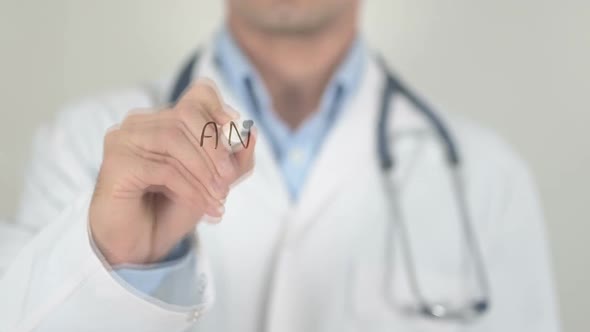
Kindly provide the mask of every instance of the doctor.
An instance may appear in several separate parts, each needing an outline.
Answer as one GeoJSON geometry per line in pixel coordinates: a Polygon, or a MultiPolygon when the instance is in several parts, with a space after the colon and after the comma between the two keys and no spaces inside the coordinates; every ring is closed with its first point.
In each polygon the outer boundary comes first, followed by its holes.
{"type": "Polygon", "coordinates": [[[64,110],[52,126],[42,128],[35,140],[35,150],[26,177],[24,197],[16,221],[0,229],[7,241],[0,245],[0,331],[74,332],[271,331],[558,331],[558,321],[540,209],[532,180],[521,159],[495,134],[449,114],[429,113],[388,71],[367,48],[356,29],[361,0],[227,0],[226,24],[208,45],[197,50],[172,78],[76,103],[64,110]],[[216,149],[211,138],[200,140],[203,127],[211,120],[222,126],[237,118],[254,120],[249,146],[233,153],[222,144],[216,149]]]}

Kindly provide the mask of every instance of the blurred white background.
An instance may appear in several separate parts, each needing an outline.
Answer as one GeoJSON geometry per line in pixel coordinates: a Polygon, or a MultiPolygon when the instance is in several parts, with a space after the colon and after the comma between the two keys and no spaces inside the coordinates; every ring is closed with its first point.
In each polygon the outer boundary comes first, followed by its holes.
{"type": "MultiPolygon", "coordinates": [[[[462,0],[366,0],[363,25],[367,38],[387,55],[396,70],[440,108],[463,114],[499,131],[525,156],[537,178],[545,208],[565,331],[586,331],[589,325],[588,302],[590,295],[590,245],[587,236],[590,232],[590,42],[590,2],[571,0],[506,0],[484,1],[462,0]]],[[[189,0],[130,0],[120,1],[60,0],[44,1],[0,0],[0,172],[0,217],[10,217],[15,208],[22,179],[22,167],[28,156],[31,135],[39,124],[52,118],[59,106],[66,101],[90,94],[160,77],[170,73],[186,55],[204,40],[219,26],[223,11],[223,1],[189,0]]]]}

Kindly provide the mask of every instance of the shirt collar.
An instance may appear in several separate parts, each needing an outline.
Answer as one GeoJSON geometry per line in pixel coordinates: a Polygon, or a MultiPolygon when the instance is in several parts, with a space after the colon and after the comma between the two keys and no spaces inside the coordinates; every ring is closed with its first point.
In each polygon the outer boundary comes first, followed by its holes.
{"type": "MultiPolygon", "coordinates": [[[[245,80],[251,80],[256,86],[256,94],[261,106],[265,108],[269,106],[270,100],[265,88],[260,89],[263,83],[254,67],[242,51],[229,31],[227,27],[223,27],[217,34],[215,41],[214,54],[215,62],[228,86],[240,98],[244,97],[239,91],[244,90],[245,80]]],[[[325,94],[330,93],[329,89],[339,87],[343,90],[343,94],[347,96],[352,96],[356,90],[366,64],[366,49],[364,41],[361,37],[357,37],[350,48],[345,58],[335,73],[327,87],[325,94]]],[[[324,100],[322,104],[329,102],[324,100]]]]}
{"type": "Polygon", "coordinates": [[[252,79],[258,76],[250,62],[240,48],[229,31],[224,26],[217,34],[214,45],[214,55],[215,63],[221,73],[223,78],[231,89],[235,89],[243,86],[246,79],[252,79]]]}

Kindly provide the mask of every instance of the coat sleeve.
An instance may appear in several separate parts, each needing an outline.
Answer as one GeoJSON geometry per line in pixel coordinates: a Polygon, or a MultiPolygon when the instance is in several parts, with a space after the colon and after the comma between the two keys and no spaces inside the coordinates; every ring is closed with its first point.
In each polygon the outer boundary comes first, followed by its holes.
{"type": "MultiPolygon", "coordinates": [[[[550,265],[550,252],[545,232],[543,216],[534,182],[525,164],[517,156],[510,156],[510,167],[503,167],[504,174],[499,197],[500,203],[489,224],[488,232],[490,235],[486,252],[486,262],[490,280],[491,296],[491,310],[483,320],[483,324],[489,326],[489,331],[522,331],[555,332],[560,330],[556,298],[550,265]]],[[[482,238],[486,238],[485,234],[481,234],[482,238]]]]}
{"type": "MultiPolygon", "coordinates": [[[[211,301],[208,271],[199,269],[203,264],[186,271],[179,271],[162,285],[162,297],[152,298],[140,293],[117,276],[95,248],[88,232],[88,209],[102,153],[102,138],[106,129],[119,120],[111,116],[101,103],[85,103],[61,112],[55,124],[41,129],[35,139],[32,159],[26,172],[23,198],[15,222],[0,223],[0,331],[65,331],[174,331],[183,331],[191,325],[211,301]],[[165,301],[174,293],[192,294],[196,304],[184,306],[172,305],[165,301]]],[[[195,241],[194,250],[198,253],[200,249],[195,241]]],[[[137,107],[146,106],[139,99],[137,107]]]]}

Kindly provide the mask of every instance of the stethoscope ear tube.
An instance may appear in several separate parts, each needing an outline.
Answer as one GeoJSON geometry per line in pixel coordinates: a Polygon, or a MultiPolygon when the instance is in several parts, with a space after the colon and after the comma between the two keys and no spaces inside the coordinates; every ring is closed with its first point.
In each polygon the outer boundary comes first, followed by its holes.
{"type": "Polygon", "coordinates": [[[391,107],[392,98],[395,93],[396,87],[395,81],[393,80],[392,76],[386,73],[385,82],[381,96],[381,106],[377,126],[377,141],[378,155],[381,169],[385,172],[391,171],[394,167],[394,161],[390,144],[390,140],[386,133],[388,133],[387,126],[390,122],[389,119],[391,107]]]}
{"type": "Polygon", "coordinates": [[[197,50],[188,60],[184,66],[181,70],[175,82],[172,90],[168,98],[168,102],[171,104],[175,104],[180,98],[184,92],[190,85],[194,75],[194,71],[195,67],[198,63],[201,56],[201,51],[197,50]]]}
{"type": "Polygon", "coordinates": [[[387,136],[390,113],[392,112],[391,103],[395,94],[399,93],[409,100],[415,107],[419,111],[427,118],[442,141],[446,150],[448,163],[453,166],[460,164],[460,158],[457,147],[449,131],[437,114],[433,110],[433,108],[424,101],[424,99],[419,97],[410,89],[397,77],[393,73],[388,67],[385,61],[381,56],[377,56],[377,60],[385,76],[384,90],[382,93],[382,97],[377,131],[378,135],[378,150],[380,163],[383,170],[388,170],[394,167],[395,160],[392,155],[392,149],[389,145],[390,141],[387,136]]]}

